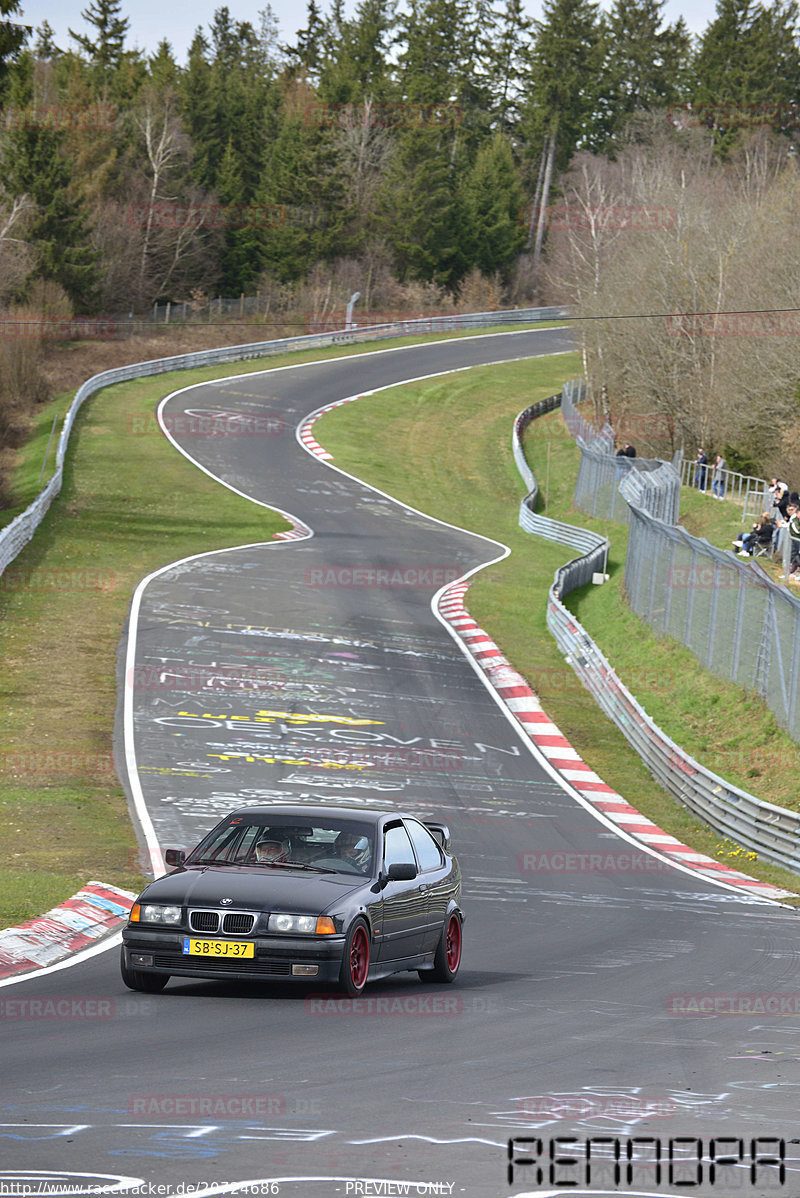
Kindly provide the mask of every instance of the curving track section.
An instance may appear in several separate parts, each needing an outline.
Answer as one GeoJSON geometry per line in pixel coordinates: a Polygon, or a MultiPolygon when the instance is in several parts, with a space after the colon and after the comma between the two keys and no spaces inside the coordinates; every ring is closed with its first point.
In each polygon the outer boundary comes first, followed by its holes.
{"type": "Polygon", "coordinates": [[[430,607],[439,586],[505,554],[503,546],[433,521],[337,471],[310,454],[293,433],[320,406],[408,379],[569,348],[563,331],[541,330],[441,343],[238,377],[177,392],[162,404],[164,414],[221,413],[279,436],[181,437],[178,447],[223,484],[293,514],[298,538],[190,558],[152,575],[137,591],[120,668],[127,699],[118,737],[148,853],[196,839],[220,814],[241,801],[359,799],[448,817],[465,875],[465,958],[457,987],[422,987],[410,976],[379,983],[356,1005],[323,998],[310,990],[172,981],[160,997],[130,994],[120,985],[115,949],[0,989],[3,1011],[0,1194],[60,1177],[74,1193],[116,1191],[210,1194],[242,1191],[288,1195],[459,1194],[475,1198],[564,1191],[563,1180],[580,1181],[577,1193],[798,1193],[797,1144],[786,1143],[787,1184],[765,1160],[779,1149],[769,1136],[798,1137],[797,931],[794,912],[717,886],[633,846],[563,790],[430,607]],[[588,1184],[585,1165],[548,1167],[554,1136],[578,1138],[561,1156],[592,1154],[588,1184]],[[762,1160],[754,1172],[719,1163],[712,1179],[708,1155],[739,1157],[754,1149],[762,1160]],[[542,1162],[507,1166],[508,1137],[534,1137],[512,1155],[542,1162]],[[614,1187],[614,1136],[623,1161],[614,1187]]]}

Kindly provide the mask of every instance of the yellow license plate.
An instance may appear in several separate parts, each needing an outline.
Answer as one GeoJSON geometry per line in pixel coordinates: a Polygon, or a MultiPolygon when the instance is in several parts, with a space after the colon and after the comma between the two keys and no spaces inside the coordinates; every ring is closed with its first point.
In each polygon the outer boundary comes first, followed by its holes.
{"type": "Polygon", "coordinates": [[[254,944],[250,943],[231,941],[195,939],[186,937],[183,941],[182,954],[204,957],[246,957],[250,958],[254,957],[254,944]]]}

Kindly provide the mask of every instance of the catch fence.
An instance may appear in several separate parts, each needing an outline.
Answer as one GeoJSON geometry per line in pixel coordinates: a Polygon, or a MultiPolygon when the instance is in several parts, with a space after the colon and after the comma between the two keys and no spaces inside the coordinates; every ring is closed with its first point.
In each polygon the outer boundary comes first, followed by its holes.
{"type": "Polygon", "coordinates": [[[628,505],[620,490],[620,484],[624,478],[631,477],[637,480],[639,495],[646,499],[649,509],[668,522],[677,523],[680,503],[680,476],[675,467],[656,459],[618,455],[615,451],[615,432],[607,422],[599,431],[584,419],[577,406],[585,398],[586,390],[583,380],[571,380],[565,387],[562,397],[562,410],[566,424],[580,450],[581,456],[574,496],[574,506],[588,515],[627,523],[629,519],[628,505]]]}
{"type": "MultiPolygon", "coordinates": [[[[521,507],[520,524],[528,531],[560,543],[573,544],[584,556],[557,570],[548,597],[547,624],[566,660],[607,715],[611,718],[660,784],[699,818],[723,836],[756,852],[760,857],[800,874],[800,815],[757,798],[702,766],[664,733],[625,686],[590,636],[562,601],[567,594],[590,581],[608,545],[596,534],[540,517],[533,512],[538,486],[522,450],[522,435],[528,422],[557,405],[545,400],[549,407],[533,405],[518,416],[514,426],[514,455],[529,492],[521,507]]],[[[777,677],[779,690],[790,697],[793,685],[795,706],[800,652],[793,652],[793,674],[783,676],[777,655],[765,655],[764,640],[769,641],[772,620],[761,612],[762,637],[754,656],[737,640],[736,654],[768,686],[777,677]]],[[[771,615],[792,625],[800,608],[800,601],[770,584],[771,615]],[[785,598],[791,602],[792,614],[774,602],[785,598]]],[[[740,587],[739,573],[747,574],[749,567],[719,552],[722,570],[730,563],[737,572],[736,606],[747,607],[747,592],[740,587]]],[[[630,532],[654,524],[652,515],[634,509],[630,532]]],[[[660,594],[655,573],[640,573],[643,594],[650,582],[653,601],[660,594]]],[[[667,532],[694,542],[682,529],[672,529],[660,522],[667,532]]],[[[696,580],[690,576],[684,615],[696,580]]],[[[623,485],[631,488],[640,478],[632,473],[623,485]]]]}

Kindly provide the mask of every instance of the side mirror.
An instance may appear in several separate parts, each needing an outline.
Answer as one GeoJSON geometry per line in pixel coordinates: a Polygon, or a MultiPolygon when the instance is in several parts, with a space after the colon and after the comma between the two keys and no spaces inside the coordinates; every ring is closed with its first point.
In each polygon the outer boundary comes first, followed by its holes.
{"type": "Polygon", "coordinates": [[[412,863],[394,863],[389,866],[388,873],[388,879],[392,881],[410,881],[417,877],[417,871],[416,866],[412,863]]]}
{"type": "Polygon", "coordinates": [[[184,865],[186,854],[184,849],[180,848],[169,848],[165,850],[165,865],[177,867],[184,865]]]}

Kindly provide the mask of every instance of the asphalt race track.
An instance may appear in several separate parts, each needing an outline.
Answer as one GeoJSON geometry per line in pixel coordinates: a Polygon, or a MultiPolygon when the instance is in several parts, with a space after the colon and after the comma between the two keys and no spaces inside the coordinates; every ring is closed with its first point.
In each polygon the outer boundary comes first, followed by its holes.
{"type": "Polygon", "coordinates": [[[306,539],[249,546],[187,560],[153,576],[138,592],[129,627],[130,662],[121,653],[120,682],[128,682],[128,720],[117,719],[118,760],[136,766],[148,820],[161,847],[192,844],[222,813],[243,802],[353,800],[447,818],[464,874],[465,953],[456,986],[421,986],[413,974],[375,984],[354,1004],[301,987],[171,981],[158,997],[131,993],[119,980],[117,947],[2,989],[0,1194],[129,1192],[166,1195],[246,1192],[290,1196],[453,1194],[472,1198],[565,1193],[800,1195],[798,917],[788,909],[721,888],[637,851],[558,787],[430,607],[440,585],[502,555],[503,546],[427,519],[309,456],[294,435],[300,421],[323,404],[411,378],[570,348],[565,331],[543,330],[449,341],[232,378],[174,393],[161,416],[184,451],[222,482],[291,514],[314,532],[306,539]],[[205,436],[196,420],[211,412],[265,434],[205,436]],[[785,1138],[786,1178],[775,1164],[785,1138]]]}

